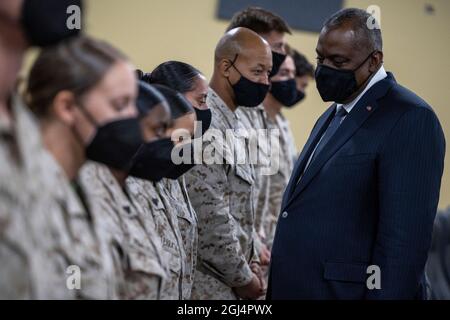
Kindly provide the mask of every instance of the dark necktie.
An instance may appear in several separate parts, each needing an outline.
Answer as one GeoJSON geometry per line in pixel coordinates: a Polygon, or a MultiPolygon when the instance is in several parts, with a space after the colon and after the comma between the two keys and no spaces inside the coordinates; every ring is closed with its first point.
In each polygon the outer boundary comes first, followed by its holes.
{"type": "Polygon", "coordinates": [[[311,158],[304,169],[303,173],[298,180],[297,183],[299,182],[309,166],[313,163],[317,156],[327,144],[336,132],[342,122],[348,113],[342,106],[337,109],[336,113],[315,149],[311,158]]]}

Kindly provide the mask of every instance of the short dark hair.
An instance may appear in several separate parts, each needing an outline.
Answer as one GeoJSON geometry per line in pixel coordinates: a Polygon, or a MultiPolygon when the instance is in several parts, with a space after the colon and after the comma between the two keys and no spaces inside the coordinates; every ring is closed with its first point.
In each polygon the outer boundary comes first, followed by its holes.
{"type": "Polygon", "coordinates": [[[194,108],[192,106],[184,96],[179,92],[173,89],[163,85],[159,84],[152,84],[154,88],[158,90],[166,100],[169,106],[171,113],[172,119],[174,120],[180,117],[190,113],[194,112],[194,108]]]}
{"type": "Polygon", "coordinates": [[[195,89],[195,81],[198,76],[202,73],[194,67],[186,63],[178,61],[168,61],[161,64],[154,69],[151,74],[147,75],[149,83],[154,84],[159,84],[164,85],[184,94],[195,89]]]}
{"type": "Polygon", "coordinates": [[[382,45],[383,47],[381,30],[378,28],[369,28],[368,23],[369,19],[376,19],[371,14],[364,10],[355,8],[349,8],[338,11],[326,20],[322,30],[331,30],[339,27],[345,24],[350,24],[357,35],[357,41],[356,45],[359,47],[367,47],[369,44],[369,50],[374,51],[382,51],[382,45]]]}
{"type": "Polygon", "coordinates": [[[295,49],[291,49],[292,54],[291,55],[294,61],[294,62],[296,69],[296,77],[300,77],[307,76],[314,77],[314,66],[309,62],[305,56],[296,50],[295,49]]]}
{"type": "Polygon", "coordinates": [[[287,23],[279,16],[271,12],[259,7],[249,7],[237,13],[232,17],[229,27],[228,25],[227,32],[235,28],[240,27],[244,27],[249,29],[259,34],[266,34],[275,31],[282,33],[292,34],[292,33],[287,23]]]}
{"type": "Polygon", "coordinates": [[[136,105],[138,112],[139,118],[145,117],[153,108],[162,103],[167,102],[163,95],[155,88],[147,83],[143,81],[139,80],[138,83],[138,96],[136,101],[136,105]]]}

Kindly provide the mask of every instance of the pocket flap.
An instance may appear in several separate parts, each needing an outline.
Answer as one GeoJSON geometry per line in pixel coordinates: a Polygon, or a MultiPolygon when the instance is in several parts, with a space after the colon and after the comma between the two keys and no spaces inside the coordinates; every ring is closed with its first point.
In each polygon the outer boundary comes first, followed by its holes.
{"type": "Polygon", "coordinates": [[[165,271],[156,260],[146,256],[137,252],[130,252],[128,256],[129,260],[130,268],[131,270],[141,272],[158,276],[162,278],[166,278],[166,273],[165,271]]]}
{"type": "Polygon", "coordinates": [[[326,262],[324,270],[324,279],[329,280],[341,281],[348,282],[366,282],[368,276],[366,271],[367,271],[367,264],[349,263],[344,263],[326,262]]]}
{"type": "Polygon", "coordinates": [[[246,165],[236,164],[235,167],[236,175],[251,185],[254,183],[254,179],[252,173],[252,169],[250,165],[246,165]]]}

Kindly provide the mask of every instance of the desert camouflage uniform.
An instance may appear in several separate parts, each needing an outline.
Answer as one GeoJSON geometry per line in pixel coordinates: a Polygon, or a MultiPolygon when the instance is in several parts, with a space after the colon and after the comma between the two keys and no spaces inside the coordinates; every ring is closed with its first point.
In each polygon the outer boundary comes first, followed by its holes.
{"type": "Polygon", "coordinates": [[[276,225],[281,208],[282,197],[289,181],[296,159],[297,153],[289,123],[285,117],[280,112],[276,117],[275,121],[269,120],[266,114],[266,121],[269,129],[279,129],[280,133],[280,148],[279,169],[277,174],[270,176],[270,188],[269,209],[269,213],[266,217],[265,226],[266,243],[269,248],[272,246],[276,225]]]}
{"type": "Polygon", "coordinates": [[[127,180],[128,186],[142,207],[146,208],[144,219],[144,223],[148,232],[156,232],[162,245],[163,252],[163,264],[167,271],[167,278],[163,286],[161,294],[161,299],[166,300],[181,300],[183,297],[183,283],[184,265],[186,258],[181,235],[178,227],[177,218],[175,210],[171,209],[171,201],[168,197],[164,185],[162,181],[155,183],[130,177],[127,180]]]}
{"type": "Polygon", "coordinates": [[[232,288],[246,285],[252,280],[252,272],[249,265],[255,258],[254,253],[253,235],[254,231],[254,196],[253,192],[254,176],[253,167],[248,164],[237,164],[234,155],[248,157],[245,144],[247,138],[239,137],[240,133],[245,136],[238,116],[229,109],[222,99],[211,89],[208,94],[207,103],[213,113],[211,127],[203,138],[207,140],[216,133],[220,134],[223,139],[212,139],[204,144],[204,150],[213,148],[217,157],[225,160],[225,164],[206,164],[213,159],[204,159],[204,163],[196,166],[185,175],[189,196],[198,218],[199,245],[198,250],[199,259],[192,292],[192,299],[237,299],[232,288]],[[230,139],[223,138],[227,129],[231,131],[230,139]]]}
{"type": "MultiPolygon", "coordinates": [[[[96,222],[85,203],[84,193],[76,183],[71,184],[62,169],[50,153],[45,152],[43,157],[46,176],[54,178],[52,184],[54,193],[51,205],[47,209],[46,220],[40,224],[48,224],[53,227],[54,242],[56,246],[48,249],[62,253],[60,264],[63,269],[58,268],[64,275],[66,268],[70,265],[80,268],[81,290],[72,290],[77,298],[88,299],[112,299],[116,297],[114,292],[115,276],[111,257],[105,249],[103,239],[96,229],[96,222]]],[[[53,285],[46,288],[45,292],[51,292],[57,286],[53,285]]],[[[41,261],[40,266],[44,266],[46,261],[41,261]]],[[[65,283],[58,286],[65,287],[65,283]]]]}
{"type": "Polygon", "coordinates": [[[104,237],[107,249],[113,257],[116,272],[118,279],[116,289],[119,299],[159,299],[161,295],[161,289],[166,273],[163,268],[158,245],[147,232],[141,214],[144,210],[128,189],[121,187],[109,168],[101,164],[90,162],[81,169],[80,181],[88,197],[88,201],[92,209],[93,214],[98,226],[99,233],[104,237]]]}
{"type": "Polygon", "coordinates": [[[35,156],[39,156],[42,149],[39,130],[35,120],[18,99],[13,99],[11,111],[14,122],[10,123],[0,116],[0,259],[0,299],[27,299],[34,298],[33,289],[37,286],[32,282],[33,274],[32,269],[33,257],[37,256],[28,218],[36,210],[32,208],[32,200],[38,198],[42,189],[41,179],[32,177],[40,167],[40,163],[35,161],[35,156]]]}
{"type": "MultiPolygon", "coordinates": [[[[263,174],[264,168],[267,168],[270,162],[269,146],[268,142],[267,135],[263,135],[257,140],[251,140],[258,143],[255,149],[249,148],[249,154],[253,153],[257,158],[257,163],[253,164],[255,175],[254,191],[255,193],[255,222],[254,226],[255,230],[255,234],[254,238],[255,242],[255,251],[259,254],[261,245],[263,244],[265,237],[265,233],[264,223],[269,212],[270,182],[270,175],[263,174]]],[[[235,111],[238,114],[244,128],[250,132],[251,138],[257,139],[257,131],[255,130],[267,129],[265,119],[265,113],[263,105],[260,105],[254,108],[240,107],[235,111]]]]}
{"type": "Polygon", "coordinates": [[[192,207],[186,188],[184,175],[177,180],[163,179],[162,181],[167,191],[167,196],[171,199],[171,203],[177,216],[179,230],[182,238],[184,250],[186,255],[185,265],[182,288],[183,286],[183,299],[187,300],[191,299],[191,295],[197,261],[198,234],[197,225],[197,217],[195,211],[192,207]]]}
{"type": "Polygon", "coordinates": [[[60,167],[49,153],[43,148],[38,127],[34,118],[19,100],[14,100],[13,109],[15,123],[14,130],[2,126],[0,137],[0,205],[0,262],[2,266],[0,270],[0,298],[61,299],[86,298],[101,299],[111,298],[108,288],[109,279],[100,248],[87,211],[82,207],[78,198],[60,167]],[[70,274],[66,274],[67,268],[73,264],[80,268],[81,289],[77,290],[69,290],[66,281],[70,274]]]}

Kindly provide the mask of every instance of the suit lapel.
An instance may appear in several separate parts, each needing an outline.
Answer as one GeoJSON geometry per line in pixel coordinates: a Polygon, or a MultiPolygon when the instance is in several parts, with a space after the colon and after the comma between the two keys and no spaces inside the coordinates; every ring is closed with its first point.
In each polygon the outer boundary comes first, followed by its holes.
{"type": "MultiPolygon", "coordinates": [[[[328,143],[316,157],[307,169],[299,183],[291,181],[289,183],[292,190],[288,195],[286,201],[283,201],[283,210],[303,191],[326,163],[357,131],[362,125],[378,107],[377,100],[386,94],[395,81],[390,73],[387,78],[377,83],[361,98],[333,136],[328,143]]],[[[309,149],[313,148],[317,144],[312,144],[309,149]]],[[[314,140],[318,140],[316,136],[314,140]]]]}
{"type": "Polygon", "coordinates": [[[336,104],[333,104],[319,119],[316,124],[311,133],[298,159],[295,164],[294,169],[283,197],[282,204],[283,208],[287,200],[291,195],[294,190],[301,173],[307,162],[314,148],[320,139],[320,138],[326,129],[334,114],[336,104]]]}

